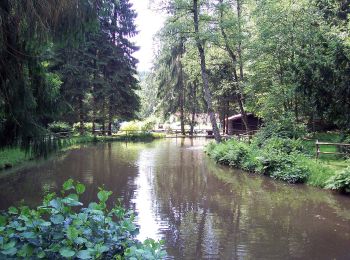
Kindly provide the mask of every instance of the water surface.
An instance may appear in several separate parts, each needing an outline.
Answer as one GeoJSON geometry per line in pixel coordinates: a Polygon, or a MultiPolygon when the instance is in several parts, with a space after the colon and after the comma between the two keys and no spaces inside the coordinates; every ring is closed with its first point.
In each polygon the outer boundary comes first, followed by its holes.
{"type": "Polygon", "coordinates": [[[31,205],[37,205],[45,191],[50,190],[58,191],[65,180],[71,177],[86,184],[87,188],[83,198],[84,202],[96,200],[96,194],[101,186],[113,191],[114,196],[122,198],[126,207],[136,210],[138,215],[137,220],[140,227],[139,240],[149,237],[166,240],[165,248],[169,259],[350,259],[350,198],[301,185],[295,186],[272,181],[267,178],[251,175],[235,170],[218,166],[205,156],[202,149],[206,139],[168,139],[147,143],[110,143],[93,145],[72,151],[33,168],[21,170],[17,173],[2,177],[0,185],[0,208],[4,209],[13,204],[22,201],[31,205]]]}

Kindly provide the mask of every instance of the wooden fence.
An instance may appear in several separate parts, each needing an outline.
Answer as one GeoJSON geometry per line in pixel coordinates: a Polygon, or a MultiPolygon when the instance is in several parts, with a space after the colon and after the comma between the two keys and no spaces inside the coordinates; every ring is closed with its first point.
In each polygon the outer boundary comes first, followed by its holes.
{"type": "Polygon", "coordinates": [[[321,146],[328,146],[345,147],[350,147],[350,144],[342,143],[337,143],[323,142],[319,142],[317,139],[315,144],[316,146],[316,158],[317,160],[320,156],[320,154],[332,154],[345,155],[350,153],[338,152],[322,152],[321,150],[321,146]]]}
{"type": "Polygon", "coordinates": [[[259,131],[257,130],[252,130],[254,131],[245,132],[241,134],[237,135],[237,139],[240,141],[250,142],[251,138],[259,131]]]}

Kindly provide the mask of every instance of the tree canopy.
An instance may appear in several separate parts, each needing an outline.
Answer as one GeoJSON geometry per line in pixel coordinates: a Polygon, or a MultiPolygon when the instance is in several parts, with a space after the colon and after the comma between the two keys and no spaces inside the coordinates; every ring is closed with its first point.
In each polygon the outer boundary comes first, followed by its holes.
{"type": "MultiPolygon", "coordinates": [[[[154,83],[159,90],[159,96],[165,110],[181,111],[177,96],[182,94],[178,84],[179,73],[174,73],[174,62],[169,67],[169,61],[176,61],[183,72],[184,89],[188,89],[195,81],[200,87],[196,100],[192,99],[185,100],[184,107],[190,107],[199,100],[204,99],[207,112],[214,111],[219,118],[225,131],[225,119],[234,113],[242,113],[243,121],[247,110],[268,121],[290,116],[296,122],[307,124],[311,127],[316,124],[321,124],[323,128],[336,128],[347,131],[350,126],[350,90],[349,85],[350,51],[349,22],[350,2],[345,0],[332,0],[328,1],[316,0],[309,1],[281,0],[218,0],[214,1],[202,0],[167,0],[153,2],[158,8],[167,14],[167,19],[159,37],[160,45],[153,73],[164,80],[159,80],[154,83]],[[181,53],[174,51],[181,42],[181,53]],[[209,94],[211,101],[205,97],[209,94]]],[[[249,127],[245,123],[247,132],[249,127]]],[[[185,111],[188,115],[191,111],[185,111]]]]}
{"type": "Polygon", "coordinates": [[[133,56],[133,52],[138,49],[129,39],[137,33],[134,21],[136,14],[128,0],[113,1],[109,0],[86,1],[82,0],[64,1],[5,1],[0,2],[0,53],[1,57],[0,70],[0,145],[6,145],[42,134],[48,123],[57,120],[63,120],[73,123],[87,121],[97,122],[108,125],[109,131],[116,117],[123,118],[133,118],[139,106],[139,99],[135,92],[138,88],[137,81],[135,77],[137,60],[133,56]]]}

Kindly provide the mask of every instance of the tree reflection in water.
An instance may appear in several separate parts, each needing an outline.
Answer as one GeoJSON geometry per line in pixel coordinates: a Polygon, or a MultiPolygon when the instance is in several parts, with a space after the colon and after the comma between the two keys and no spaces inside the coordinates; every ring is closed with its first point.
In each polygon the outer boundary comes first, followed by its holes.
{"type": "Polygon", "coordinates": [[[217,165],[204,155],[202,147],[206,144],[206,139],[168,139],[149,143],[110,143],[93,145],[72,151],[63,156],[28,169],[21,170],[14,174],[3,175],[0,184],[0,207],[3,209],[22,200],[34,206],[39,202],[44,190],[56,191],[66,179],[71,177],[86,184],[86,191],[82,199],[85,203],[96,199],[96,193],[101,185],[112,191],[114,196],[123,198],[125,206],[136,210],[138,214],[137,219],[140,225],[140,238],[152,237],[164,239],[169,258],[180,259],[350,259],[349,249],[350,237],[350,207],[349,198],[305,186],[289,185],[273,181],[262,176],[251,175],[217,165]]]}

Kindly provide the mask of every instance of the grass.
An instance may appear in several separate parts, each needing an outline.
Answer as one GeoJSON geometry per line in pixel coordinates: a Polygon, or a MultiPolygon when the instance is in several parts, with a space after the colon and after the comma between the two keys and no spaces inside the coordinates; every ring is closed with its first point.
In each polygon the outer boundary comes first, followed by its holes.
{"type": "MultiPolygon", "coordinates": [[[[320,142],[340,143],[343,142],[342,135],[338,132],[320,132],[316,133],[312,136],[312,140],[304,140],[303,143],[306,148],[312,159],[306,160],[304,162],[310,170],[310,175],[307,181],[308,185],[324,188],[327,180],[338,172],[344,169],[350,165],[350,161],[342,156],[334,154],[320,154],[318,161],[312,158],[316,158],[316,148],[315,143],[317,139],[320,142]]],[[[320,146],[320,152],[338,152],[337,146],[320,146]]]]}
{"type": "MultiPolygon", "coordinates": [[[[207,146],[206,150],[210,157],[219,163],[228,165],[248,171],[269,176],[273,178],[283,180],[292,183],[303,182],[311,186],[325,188],[331,177],[338,176],[340,172],[350,166],[350,161],[339,155],[327,154],[323,154],[317,161],[315,157],[316,153],[315,140],[287,141],[289,139],[272,139],[265,140],[265,144],[261,147],[254,144],[254,139],[250,145],[237,142],[233,140],[218,144],[212,143],[207,146]],[[295,148],[297,152],[289,152],[290,148],[295,148]],[[304,176],[305,173],[306,178],[298,178],[304,176]],[[240,154],[240,150],[244,152],[240,154]]],[[[327,142],[341,142],[341,135],[333,132],[334,133],[319,133],[314,136],[320,141],[327,142]]],[[[323,146],[320,151],[337,152],[337,146],[323,146]]]]}
{"type": "MultiPolygon", "coordinates": [[[[314,134],[311,140],[303,140],[304,145],[310,155],[316,157],[316,148],[315,143],[317,139],[320,142],[340,143],[343,142],[341,134],[338,132],[322,132],[314,134]]],[[[323,164],[333,170],[340,170],[345,168],[349,166],[349,162],[343,156],[335,154],[320,154],[319,159],[323,164]]],[[[337,146],[322,146],[321,144],[320,149],[321,152],[338,152],[337,146]]]]}
{"type": "Polygon", "coordinates": [[[13,167],[14,166],[16,166],[22,163],[31,159],[31,157],[30,156],[26,154],[26,152],[19,148],[5,148],[1,150],[0,151],[0,170],[13,167]]]}
{"type": "Polygon", "coordinates": [[[309,174],[308,178],[306,182],[308,185],[317,187],[322,188],[324,188],[327,180],[336,173],[336,170],[331,168],[330,166],[325,163],[321,161],[317,161],[312,159],[306,158],[305,158],[302,163],[304,165],[309,169],[309,174]]]}

